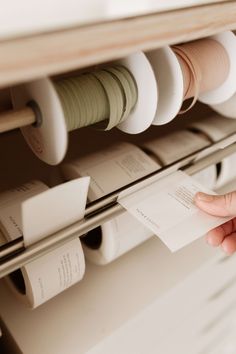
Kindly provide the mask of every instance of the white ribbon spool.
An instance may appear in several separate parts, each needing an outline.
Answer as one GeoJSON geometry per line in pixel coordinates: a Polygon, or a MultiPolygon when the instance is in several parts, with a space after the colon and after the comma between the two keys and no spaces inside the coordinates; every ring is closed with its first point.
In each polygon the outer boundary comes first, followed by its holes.
{"type": "Polygon", "coordinates": [[[158,83],[152,68],[145,54],[141,52],[137,52],[123,59],[116,61],[115,63],[122,65],[128,69],[132,74],[135,79],[138,91],[138,100],[135,106],[126,120],[118,125],[117,128],[127,133],[132,134],[137,134],[142,132],[149,128],[152,123],[155,116],[156,111],[158,103],[158,83]]]}
{"type": "Polygon", "coordinates": [[[158,103],[154,119],[152,123],[154,125],[161,125],[165,124],[169,122],[175,118],[179,112],[183,102],[183,77],[180,65],[178,60],[175,54],[170,47],[167,46],[162,48],[145,53],[149,61],[155,74],[158,86],[158,90],[159,94],[158,99],[158,103]]]}
{"type": "MultiPolygon", "coordinates": [[[[43,78],[31,82],[22,84],[12,88],[12,99],[14,108],[19,109],[24,107],[32,101],[36,103],[42,115],[42,123],[38,126],[26,126],[21,129],[22,133],[28,144],[37,157],[43,161],[51,165],[55,165],[61,162],[66,154],[68,142],[68,135],[65,118],[62,106],[55,88],[50,78],[43,78]]],[[[153,120],[156,111],[158,96],[156,79],[150,64],[145,55],[141,51],[118,61],[115,63],[125,66],[132,74],[136,82],[138,90],[138,101],[127,119],[118,125],[119,129],[131,134],[136,134],[142,132],[150,126],[153,120]]]]}
{"type": "Polygon", "coordinates": [[[229,118],[236,119],[236,93],[226,101],[220,104],[215,105],[211,105],[211,106],[215,111],[224,116],[229,118]]]}
{"type": "Polygon", "coordinates": [[[229,57],[230,65],[229,73],[227,78],[223,84],[218,88],[200,95],[199,97],[199,101],[204,103],[210,105],[220,104],[228,100],[236,91],[236,79],[235,81],[236,73],[236,38],[233,32],[228,31],[209,37],[219,42],[225,49],[229,57]]]}

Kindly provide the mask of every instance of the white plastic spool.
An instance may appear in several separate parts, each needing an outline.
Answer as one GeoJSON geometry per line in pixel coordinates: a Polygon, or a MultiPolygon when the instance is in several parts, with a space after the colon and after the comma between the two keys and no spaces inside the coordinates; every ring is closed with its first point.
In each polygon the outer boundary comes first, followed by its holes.
{"type": "Polygon", "coordinates": [[[135,106],[126,120],[118,125],[117,128],[127,133],[132,134],[137,134],[142,132],[149,128],[153,121],[157,109],[158,101],[158,89],[157,82],[152,66],[151,66],[147,57],[143,52],[137,52],[123,59],[116,61],[115,64],[120,64],[127,68],[132,74],[135,80],[137,86],[138,92],[138,100],[135,106]]]}
{"type": "Polygon", "coordinates": [[[162,48],[145,53],[154,71],[157,81],[159,94],[157,107],[154,119],[152,123],[154,125],[162,125],[167,123],[171,121],[176,117],[180,110],[183,102],[184,88],[183,81],[183,77],[180,64],[175,54],[170,47],[167,46],[162,48]]]}
{"type": "MultiPolygon", "coordinates": [[[[23,108],[32,101],[37,104],[42,116],[42,123],[38,126],[31,125],[21,128],[22,133],[24,137],[31,149],[39,159],[51,165],[59,164],[63,159],[66,153],[68,144],[68,135],[64,113],[60,100],[52,81],[50,78],[42,78],[31,82],[22,84],[12,88],[12,99],[14,108],[17,109],[23,108]]],[[[123,122],[117,127],[121,130],[131,134],[136,134],[142,132],[150,126],[153,120],[156,111],[158,98],[157,84],[153,70],[147,58],[142,52],[138,52],[115,62],[115,64],[119,64],[125,66],[132,74],[136,82],[138,90],[138,101],[126,121],[123,122]]]]}
{"type": "Polygon", "coordinates": [[[220,104],[210,106],[217,112],[229,118],[236,119],[236,93],[226,101],[220,104]]]}
{"type": "Polygon", "coordinates": [[[236,75],[236,38],[233,32],[228,31],[209,37],[214,40],[215,40],[221,44],[225,49],[228,55],[230,64],[229,73],[227,78],[222,85],[215,89],[208,92],[204,93],[199,96],[199,101],[206,104],[213,105],[220,104],[228,100],[236,91],[236,79],[235,81],[236,75]]]}

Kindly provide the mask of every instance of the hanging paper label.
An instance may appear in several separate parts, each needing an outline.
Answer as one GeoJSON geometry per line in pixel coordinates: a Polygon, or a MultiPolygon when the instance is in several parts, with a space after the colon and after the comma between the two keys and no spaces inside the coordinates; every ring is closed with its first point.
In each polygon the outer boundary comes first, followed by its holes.
{"type": "Polygon", "coordinates": [[[199,191],[211,194],[216,194],[204,187],[182,171],[178,171],[150,185],[143,189],[122,198],[122,193],[119,199],[119,203],[132,215],[137,218],[140,222],[153,231],[166,245],[172,251],[176,251],[204,235],[211,229],[231,219],[229,218],[217,217],[209,215],[198,209],[194,202],[194,195],[199,191]]]}

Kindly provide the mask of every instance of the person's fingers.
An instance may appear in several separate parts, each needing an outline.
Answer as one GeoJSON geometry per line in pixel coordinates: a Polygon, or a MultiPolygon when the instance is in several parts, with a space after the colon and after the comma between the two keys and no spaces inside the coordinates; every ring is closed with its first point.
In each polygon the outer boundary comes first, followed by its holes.
{"type": "Polygon", "coordinates": [[[221,246],[225,253],[229,254],[229,255],[234,253],[236,250],[236,232],[235,232],[230,235],[226,237],[225,238],[223,241],[221,246]]]}
{"type": "Polygon", "coordinates": [[[236,215],[236,191],[222,195],[211,195],[200,192],[196,194],[195,199],[195,204],[202,210],[212,215],[219,216],[232,216],[236,215]]]}
{"type": "Polygon", "coordinates": [[[206,238],[207,243],[212,246],[217,247],[221,244],[225,237],[220,228],[221,227],[217,227],[217,228],[212,230],[207,233],[206,238]]]}
{"type": "Polygon", "coordinates": [[[236,219],[233,219],[219,226],[214,229],[209,231],[206,236],[206,239],[209,245],[216,247],[220,245],[223,242],[224,238],[232,233],[236,230],[236,219]]]}

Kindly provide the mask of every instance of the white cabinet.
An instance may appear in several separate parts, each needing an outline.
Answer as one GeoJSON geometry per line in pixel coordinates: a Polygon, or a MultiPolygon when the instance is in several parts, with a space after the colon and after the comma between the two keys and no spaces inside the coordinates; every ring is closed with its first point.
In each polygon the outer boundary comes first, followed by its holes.
{"type": "MultiPolygon", "coordinates": [[[[172,255],[158,239],[154,237],[107,266],[95,266],[88,262],[84,280],[35,310],[30,310],[8,289],[3,278],[0,284],[0,316],[5,334],[5,327],[18,348],[16,351],[26,354],[84,354],[155,354],[209,354],[214,352],[219,342],[219,337],[226,338],[225,333],[234,320],[234,313],[230,311],[235,305],[236,284],[235,257],[224,258],[224,254],[207,246],[204,240],[200,240],[172,255]]],[[[87,4],[81,1],[40,4],[26,1],[20,6],[14,3],[15,17],[6,16],[11,12],[12,0],[4,5],[0,15],[0,92],[0,111],[11,108],[9,86],[44,76],[63,75],[67,72],[110,61],[139,50],[149,50],[167,45],[204,37],[229,29],[236,30],[236,1],[181,1],[141,1],[137,2],[93,1],[87,4]],[[47,16],[38,9],[48,8],[47,16]]],[[[58,167],[49,167],[38,160],[29,150],[19,132],[12,132],[0,136],[1,165],[0,192],[34,178],[42,179],[51,185],[57,184],[61,179],[58,167]]],[[[96,150],[97,146],[107,146],[110,142],[124,140],[124,134],[114,130],[105,136],[100,132],[87,128],[71,134],[67,159],[78,155],[78,145],[81,153],[96,150]]],[[[151,128],[143,134],[125,137],[128,141],[140,144],[146,139],[186,125],[191,120],[209,115],[209,107],[197,104],[194,109],[167,126],[151,128]]],[[[230,188],[234,188],[236,184],[232,183],[230,188]]]]}

